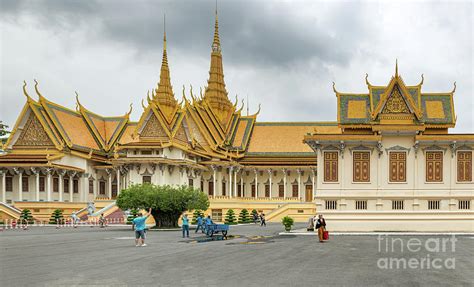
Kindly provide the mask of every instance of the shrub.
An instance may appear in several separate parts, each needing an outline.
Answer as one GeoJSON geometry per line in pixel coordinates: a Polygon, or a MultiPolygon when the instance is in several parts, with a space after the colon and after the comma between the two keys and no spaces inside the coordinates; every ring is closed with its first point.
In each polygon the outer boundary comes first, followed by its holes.
{"type": "Polygon", "coordinates": [[[251,212],[252,216],[257,215],[258,217],[258,213],[256,209],[253,209],[251,212]]]}
{"type": "Polygon", "coordinates": [[[197,219],[199,215],[203,218],[204,218],[204,214],[202,210],[198,209],[194,210],[192,219],[191,224],[195,225],[196,223],[197,225],[197,219]]]}
{"type": "Polygon", "coordinates": [[[21,223],[25,223],[27,222],[29,224],[33,224],[34,222],[31,212],[29,209],[23,209],[20,215],[20,219],[21,223]]]}
{"type": "Polygon", "coordinates": [[[224,223],[230,225],[238,224],[235,216],[235,212],[231,209],[229,209],[226,214],[225,220],[224,223]]]}
{"type": "Polygon", "coordinates": [[[238,223],[248,223],[252,222],[252,220],[249,215],[249,211],[248,213],[247,209],[242,209],[239,215],[238,223]]]}
{"type": "Polygon", "coordinates": [[[57,220],[62,221],[63,219],[63,211],[59,209],[55,209],[57,210],[54,210],[51,216],[49,224],[55,224],[59,221],[57,220]]]}
{"type": "Polygon", "coordinates": [[[290,217],[288,216],[286,216],[282,218],[282,223],[284,226],[286,231],[290,231],[293,224],[294,224],[294,220],[290,217]]]}

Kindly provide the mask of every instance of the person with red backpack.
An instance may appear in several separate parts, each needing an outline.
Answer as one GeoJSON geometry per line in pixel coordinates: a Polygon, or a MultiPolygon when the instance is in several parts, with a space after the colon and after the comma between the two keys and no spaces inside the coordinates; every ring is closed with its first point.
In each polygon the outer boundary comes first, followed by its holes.
{"type": "Polygon", "coordinates": [[[322,240],[326,239],[324,237],[324,235],[326,231],[326,224],[325,220],[322,215],[323,214],[320,214],[318,219],[316,223],[316,228],[318,231],[319,242],[321,243],[325,242],[322,240]]]}

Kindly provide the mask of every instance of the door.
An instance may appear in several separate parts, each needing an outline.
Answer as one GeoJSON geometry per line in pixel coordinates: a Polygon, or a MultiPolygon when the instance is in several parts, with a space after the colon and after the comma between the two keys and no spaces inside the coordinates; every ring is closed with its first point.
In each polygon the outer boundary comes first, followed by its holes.
{"type": "Polygon", "coordinates": [[[305,201],[308,202],[312,202],[313,198],[312,191],[313,193],[313,189],[312,185],[306,185],[305,190],[305,201]]]}
{"type": "Polygon", "coordinates": [[[251,196],[254,197],[255,197],[256,194],[255,185],[254,183],[252,186],[251,192],[251,196]]]}
{"type": "Polygon", "coordinates": [[[270,196],[270,185],[265,185],[265,197],[269,198],[270,196]]]}

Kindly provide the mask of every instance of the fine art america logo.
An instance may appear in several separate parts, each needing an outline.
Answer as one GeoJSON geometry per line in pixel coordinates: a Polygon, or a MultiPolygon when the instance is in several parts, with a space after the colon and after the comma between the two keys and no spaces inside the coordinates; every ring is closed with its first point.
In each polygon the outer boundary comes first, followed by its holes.
{"type": "Polygon", "coordinates": [[[409,237],[405,236],[401,237],[397,237],[386,235],[378,235],[378,252],[380,257],[377,261],[377,267],[380,269],[421,269],[426,270],[455,269],[455,259],[454,254],[457,240],[453,234],[451,237],[409,237]]]}

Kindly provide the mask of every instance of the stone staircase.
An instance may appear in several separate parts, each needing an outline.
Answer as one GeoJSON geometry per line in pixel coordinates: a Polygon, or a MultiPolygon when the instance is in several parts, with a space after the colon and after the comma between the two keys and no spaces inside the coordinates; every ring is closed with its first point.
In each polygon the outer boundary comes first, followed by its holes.
{"type": "Polygon", "coordinates": [[[0,221],[2,221],[5,219],[19,219],[21,214],[21,210],[17,208],[6,203],[0,202],[0,221]]]}
{"type": "Polygon", "coordinates": [[[314,203],[300,202],[296,202],[294,203],[287,203],[273,210],[266,215],[267,222],[281,222],[282,218],[286,216],[293,218],[295,222],[304,222],[308,221],[309,217],[316,214],[316,206],[314,203]]]}

